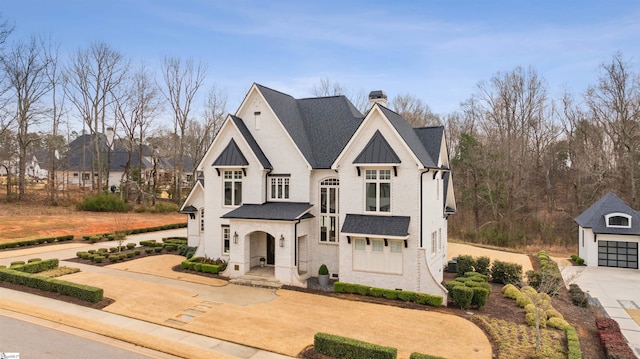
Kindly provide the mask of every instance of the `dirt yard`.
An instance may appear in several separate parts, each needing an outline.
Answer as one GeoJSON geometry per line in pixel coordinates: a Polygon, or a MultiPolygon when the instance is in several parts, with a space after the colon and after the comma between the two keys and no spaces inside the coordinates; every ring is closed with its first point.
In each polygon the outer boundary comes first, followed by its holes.
{"type": "Polygon", "coordinates": [[[0,241],[8,241],[28,239],[50,236],[73,235],[78,236],[111,232],[120,229],[143,228],[169,224],[186,222],[186,215],[175,213],[166,214],[144,213],[106,213],[78,211],[73,207],[58,207],[27,203],[1,203],[0,208],[0,241]]]}

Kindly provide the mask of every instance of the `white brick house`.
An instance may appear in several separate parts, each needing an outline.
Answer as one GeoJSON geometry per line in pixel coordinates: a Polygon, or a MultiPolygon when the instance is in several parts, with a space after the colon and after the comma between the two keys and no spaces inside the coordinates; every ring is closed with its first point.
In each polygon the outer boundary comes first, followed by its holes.
{"type": "Polygon", "coordinates": [[[365,117],[344,96],[298,99],[254,83],[234,116],[230,114],[198,167],[204,179],[193,190],[181,208],[182,212],[189,213],[189,245],[199,247],[196,254],[230,261],[224,275],[233,278],[250,276],[260,264],[260,258],[265,258],[269,275],[283,284],[305,287],[309,277],[315,277],[321,264],[326,264],[333,278],[346,282],[447,296],[442,284],[447,248],[447,217],[456,209],[443,126],[413,129],[399,115],[385,107],[387,97],[380,91],[372,92],[372,106],[365,117]]]}

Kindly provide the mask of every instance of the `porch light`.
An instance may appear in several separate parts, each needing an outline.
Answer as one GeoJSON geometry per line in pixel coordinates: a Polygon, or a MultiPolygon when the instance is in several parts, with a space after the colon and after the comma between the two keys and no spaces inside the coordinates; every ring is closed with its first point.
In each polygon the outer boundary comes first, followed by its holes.
{"type": "Polygon", "coordinates": [[[234,231],[233,240],[234,244],[237,244],[238,242],[238,235],[237,231],[234,231]]]}
{"type": "Polygon", "coordinates": [[[284,240],[285,240],[282,234],[281,235],[279,239],[279,245],[280,247],[284,247],[284,240]]]}

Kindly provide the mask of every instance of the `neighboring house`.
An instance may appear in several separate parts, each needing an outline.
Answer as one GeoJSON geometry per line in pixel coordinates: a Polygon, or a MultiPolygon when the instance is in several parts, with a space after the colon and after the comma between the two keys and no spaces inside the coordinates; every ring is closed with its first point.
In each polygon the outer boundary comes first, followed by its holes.
{"type": "Polygon", "coordinates": [[[579,250],[578,255],[585,260],[586,266],[597,266],[631,268],[638,269],[638,242],[640,242],[640,213],[632,209],[613,193],[609,192],[575,219],[579,226],[579,250]]]}
{"type": "Polygon", "coordinates": [[[254,83],[234,116],[229,115],[197,169],[205,179],[196,185],[180,210],[189,214],[189,245],[198,247],[196,255],[229,260],[224,276],[242,278],[253,275],[264,258],[268,275],[283,284],[306,287],[309,277],[316,277],[320,266],[326,264],[333,278],[346,282],[385,288],[394,288],[446,296],[447,290],[441,285],[447,250],[447,218],[456,208],[443,127],[411,128],[401,116],[386,107],[386,96],[381,90],[370,93],[372,106],[365,117],[343,96],[299,99],[254,83]]]}
{"type": "MultiPolygon", "coordinates": [[[[25,168],[25,176],[36,179],[46,179],[48,175],[48,172],[44,165],[43,160],[47,158],[41,150],[38,154],[27,155],[28,159],[25,168]],[[43,166],[40,166],[42,162],[43,166]]],[[[0,176],[6,176],[8,168],[10,174],[15,177],[19,177],[19,157],[15,154],[11,159],[0,162],[0,176]]]]}

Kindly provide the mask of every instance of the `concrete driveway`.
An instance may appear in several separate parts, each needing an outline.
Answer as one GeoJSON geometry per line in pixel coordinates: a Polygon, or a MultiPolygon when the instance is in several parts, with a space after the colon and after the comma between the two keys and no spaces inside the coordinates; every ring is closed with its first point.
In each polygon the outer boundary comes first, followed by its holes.
{"type": "Polygon", "coordinates": [[[600,267],[572,266],[559,266],[566,284],[577,283],[581,289],[592,297],[597,299],[609,317],[616,320],[619,324],[623,334],[636,354],[640,355],[640,327],[637,322],[640,318],[640,271],[631,269],[600,267]]]}

